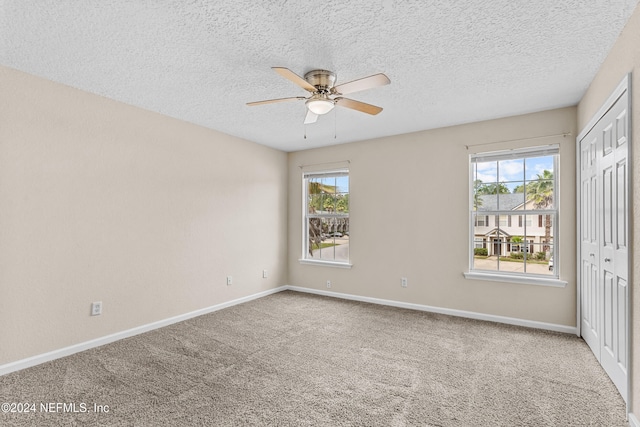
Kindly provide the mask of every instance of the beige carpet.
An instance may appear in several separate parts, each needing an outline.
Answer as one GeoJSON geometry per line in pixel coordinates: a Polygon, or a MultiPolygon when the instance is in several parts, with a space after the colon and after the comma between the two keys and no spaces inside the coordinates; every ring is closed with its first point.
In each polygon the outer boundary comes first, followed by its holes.
{"type": "Polygon", "coordinates": [[[584,342],[574,336],[361,303],[287,291],[5,376],[0,378],[0,402],[36,402],[36,413],[20,414],[0,413],[0,425],[35,425],[246,426],[607,426],[626,426],[624,403],[584,342]],[[80,412],[85,404],[87,413],[42,413],[40,403],[73,403],[80,412]],[[94,404],[109,406],[108,413],[93,413],[94,404]]]}

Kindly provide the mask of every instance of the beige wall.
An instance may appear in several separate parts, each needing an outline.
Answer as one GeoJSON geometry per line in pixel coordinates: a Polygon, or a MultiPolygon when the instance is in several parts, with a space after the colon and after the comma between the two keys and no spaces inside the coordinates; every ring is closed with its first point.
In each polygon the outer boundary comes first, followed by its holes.
{"type": "Polygon", "coordinates": [[[4,68],[0,66],[0,365],[266,290],[286,283],[287,155],[282,152],[4,68]],[[89,317],[91,301],[103,301],[103,316],[89,317]],[[233,286],[226,286],[226,275],[233,275],[233,286]],[[270,278],[262,279],[262,269],[268,269],[270,278]]]}
{"type": "MultiPolygon", "coordinates": [[[[631,90],[632,108],[631,122],[632,126],[632,143],[631,147],[632,163],[632,217],[633,248],[640,248],[640,108],[638,104],[640,100],[640,8],[638,6],[578,106],[578,129],[583,129],[627,73],[632,72],[631,90]]],[[[640,355],[637,338],[640,327],[640,257],[637,249],[632,252],[631,291],[632,352],[631,365],[632,382],[631,399],[631,409],[636,416],[640,416],[640,355]]]]}
{"type": "Polygon", "coordinates": [[[326,290],[326,280],[332,280],[332,291],[357,295],[572,326],[576,323],[575,250],[575,107],[539,113],[298,152],[289,154],[289,285],[326,290]],[[468,205],[469,153],[550,144],[560,143],[560,233],[556,241],[560,242],[561,278],[570,283],[564,288],[470,280],[462,276],[468,268],[468,205]],[[299,264],[302,251],[302,181],[299,165],[350,160],[350,252],[353,269],[345,269],[299,264]],[[560,134],[571,131],[574,136],[524,140],[544,135],[560,134]],[[507,140],[521,140],[471,147],[468,151],[465,146],[507,140]],[[408,277],[408,288],[400,287],[400,277],[408,277]]]}

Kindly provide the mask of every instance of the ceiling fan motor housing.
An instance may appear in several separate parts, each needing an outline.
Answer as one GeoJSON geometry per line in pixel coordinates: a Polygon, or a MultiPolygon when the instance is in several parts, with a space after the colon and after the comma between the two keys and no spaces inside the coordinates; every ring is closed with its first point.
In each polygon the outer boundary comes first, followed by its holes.
{"type": "Polygon", "coordinates": [[[336,80],[336,76],[333,72],[326,70],[313,70],[304,74],[304,79],[310,84],[315,87],[321,92],[328,91],[334,86],[336,80]]]}

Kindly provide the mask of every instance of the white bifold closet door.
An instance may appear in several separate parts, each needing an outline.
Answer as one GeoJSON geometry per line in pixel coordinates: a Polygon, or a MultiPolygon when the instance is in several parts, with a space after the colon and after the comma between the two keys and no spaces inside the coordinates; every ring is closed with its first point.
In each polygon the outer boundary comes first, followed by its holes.
{"type": "Polygon", "coordinates": [[[629,212],[629,142],[628,138],[629,128],[628,90],[624,90],[602,117],[597,122],[579,141],[579,176],[580,190],[578,210],[580,218],[579,239],[581,334],[625,400],[627,400],[628,358],[629,246],[628,218],[629,212]]]}

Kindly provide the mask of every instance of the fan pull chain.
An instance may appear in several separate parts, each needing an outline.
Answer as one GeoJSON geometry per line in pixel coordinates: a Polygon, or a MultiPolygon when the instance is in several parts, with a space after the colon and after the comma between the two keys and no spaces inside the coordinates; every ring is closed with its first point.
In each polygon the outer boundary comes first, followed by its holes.
{"type": "Polygon", "coordinates": [[[304,138],[306,141],[307,137],[306,132],[307,126],[305,125],[303,125],[304,131],[304,138]]]}
{"type": "Polygon", "coordinates": [[[334,110],[334,139],[337,139],[337,113],[335,107],[334,110]]]}

